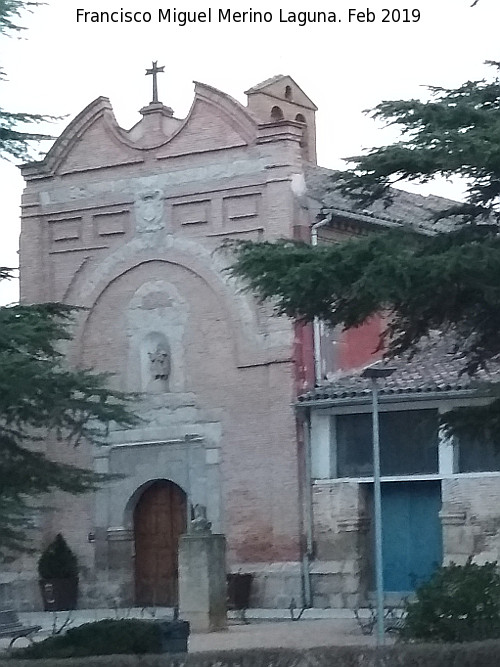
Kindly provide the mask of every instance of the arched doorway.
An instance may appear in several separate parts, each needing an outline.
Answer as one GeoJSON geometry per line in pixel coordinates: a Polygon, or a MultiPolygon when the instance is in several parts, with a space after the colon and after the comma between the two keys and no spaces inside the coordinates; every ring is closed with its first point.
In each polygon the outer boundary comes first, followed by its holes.
{"type": "Polygon", "coordinates": [[[136,604],[142,606],[176,606],[178,602],[178,544],[180,535],[186,532],[186,495],[180,487],[168,480],[158,480],[151,484],[142,494],[138,501],[134,511],[135,573],[135,596],[136,604]]]}

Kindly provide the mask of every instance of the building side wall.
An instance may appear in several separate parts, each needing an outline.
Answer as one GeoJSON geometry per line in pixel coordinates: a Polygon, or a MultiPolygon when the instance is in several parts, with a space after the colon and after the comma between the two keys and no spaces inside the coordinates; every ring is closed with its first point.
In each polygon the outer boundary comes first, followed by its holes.
{"type": "Polygon", "coordinates": [[[481,563],[495,561],[500,559],[500,475],[483,473],[475,476],[443,480],[442,487],[443,506],[441,512],[441,520],[443,528],[444,564],[452,562],[463,565],[470,556],[474,556],[474,562],[481,563]]]}
{"type": "MultiPolygon", "coordinates": [[[[362,479],[334,479],[335,442],[334,433],[330,423],[332,416],[325,411],[313,409],[311,419],[312,473],[313,480],[311,488],[313,513],[312,528],[314,556],[310,563],[310,574],[314,605],[320,607],[354,607],[366,605],[373,594],[373,536],[372,483],[369,477],[362,479]]],[[[500,472],[455,473],[457,443],[450,442],[440,431],[439,446],[439,474],[410,476],[383,477],[383,484],[391,486],[395,481],[400,489],[407,483],[417,489],[416,480],[421,480],[423,495],[427,484],[439,485],[441,494],[441,508],[434,518],[441,526],[443,564],[455,563],[463,564],[471,557],[479,564],[500,560],[500,472]]],[[[443,399],[435,408],[445,410],[459,405],[443,399]]],[[[360,408],[351,407],[350,414],[360,413],[360,408]]],[[[397,603],[398,595],[390,597],[397,603]]],[[[415,540],[425,539],[419,534],[415,540]]],[[[412,409],[419,409],[416,403],[412,409]]]]}

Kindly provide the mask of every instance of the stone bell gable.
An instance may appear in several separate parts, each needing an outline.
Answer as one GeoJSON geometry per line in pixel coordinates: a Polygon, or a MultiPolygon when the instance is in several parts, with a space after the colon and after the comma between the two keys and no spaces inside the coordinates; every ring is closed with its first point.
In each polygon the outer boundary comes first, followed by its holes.
{"type": "Polygon", "coordinates": [[[279,75],[255,85],[245,92],[248,99],[248,107],[255,115],[264,120],[278,122],[283,120],[294,121],[300,123],[303,131],[301,143],[303,158],[312,164],[316,164],[316,141],[315,114],[317,107],[295,81],[291,76],[279,75]]]}
{"type": "MultiPolygon", "coordinates": [[[[124,476],[90,498],[65,500],[44,525],[48,533],[56,525],[78,554],[87,575],[81,581],[88,604],[103,604],[108,593],[126,604],[175,603],[175,580],[162,600],[150,596],[158,587],[149,567],[162,536],[148,533],[146,516],[168,506],[175,519],[175,535],[183,531],[189,506],[203,504],[215,531],[227,534],[229,567],[261,574],[255,589],[259,604],[274,604],[284,582],[297,598],[300,593],[300,544],[303,531],[299,497],[299,450],[293,402],[312,366],[304,340],[307,333],[284,318],[274,318],[232,279],[226,270],[230,257],[221,247],[226,238],[263,239],[306,237],[309,227],[307,213],[292,194],[291,180],[304,173],[304,123],[290,114],[278,120],[247,107],[208,85],[196,83],[193,105],[185,119],[179,119],[153,93],[153,101],[140,110],[141,118],[129,131],[119,127],[107,98],[97,98],[71,122],[42,161],[21,167],[26,184],[22,202],[21,263],[21,297],[24,302],[61,301],[86,308],[78,314],[68,355],[72,363],[112,373],[112,381],[120,390],[141,392],[137,408],[144,422],[134,429],[111,431],[107,446],[78,451],[78,462],[124,476]]],[[[172,545],[161,544],[161,558],[176,576],[176,552],[172,545]]],[[[165,514],[156,524],[165,526],[165,514]]]]}

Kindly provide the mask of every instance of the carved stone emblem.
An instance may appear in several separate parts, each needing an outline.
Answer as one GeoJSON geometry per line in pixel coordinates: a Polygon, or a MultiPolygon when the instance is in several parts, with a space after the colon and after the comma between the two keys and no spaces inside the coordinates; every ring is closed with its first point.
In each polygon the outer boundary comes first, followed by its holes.
{"type": "Polygon", "coordinates": [[[69,200],[73,200],[85,198],[88,196],[88,192],[86,188],[73,186],[69,188],[68,195],[69,200]]]}
{"type": "Polygon", "coordinates": [[[138,232],[151,232],[159,230],[164,227],[163,215],[164,207],[162,194],[160,190],[148,190],[140,193],[138,198],[135,203],[135,207],[136,227],[138,232]]]}

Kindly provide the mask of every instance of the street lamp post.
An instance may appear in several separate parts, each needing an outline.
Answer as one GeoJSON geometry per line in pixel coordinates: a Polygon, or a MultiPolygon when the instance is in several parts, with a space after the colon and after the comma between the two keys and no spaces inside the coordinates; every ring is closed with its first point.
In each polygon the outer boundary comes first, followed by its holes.
{"type": "Polygon", "coordinates": [[[394,372],[396,368],[373,365],[363,371],[362,376],[371,379],[372,401],[372,432],[373,454],[374,500],[374,526],[375,548],[375,578],[376,600],[376,631],[377,645],[381,647],[384,643],[384,608],[383,585],[383,563],[382,540],[382,518],[381,505],[380,458],[378,384],[377,379],[386,378],[394,372]]]}

